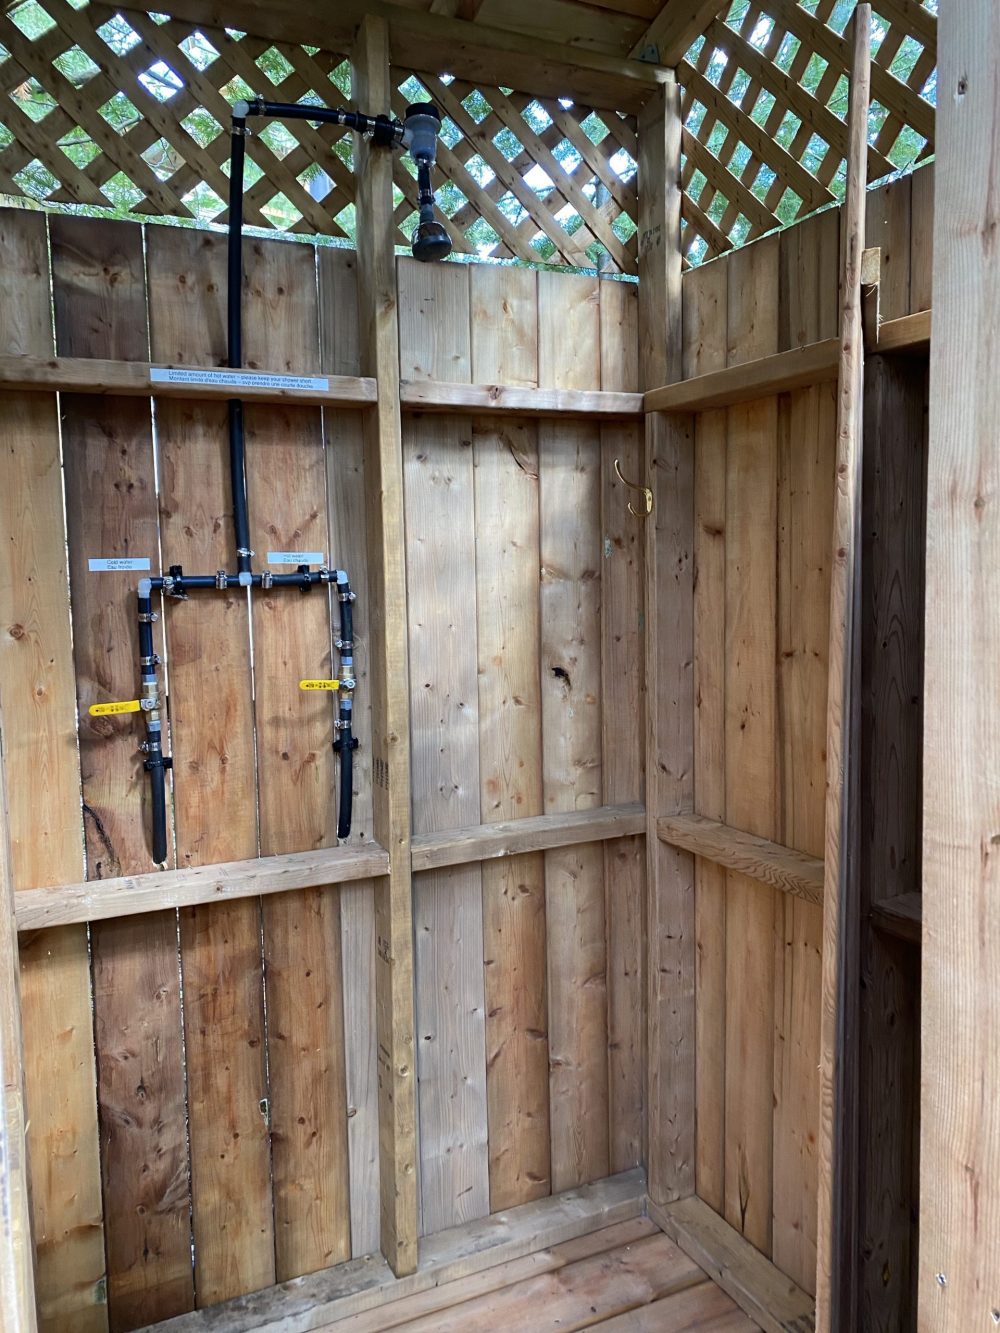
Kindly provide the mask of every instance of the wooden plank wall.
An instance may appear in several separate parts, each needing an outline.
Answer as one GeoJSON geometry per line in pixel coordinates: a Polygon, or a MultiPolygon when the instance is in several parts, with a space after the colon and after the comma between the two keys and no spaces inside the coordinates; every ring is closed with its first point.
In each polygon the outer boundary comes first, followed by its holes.
{"type": "MultiPolygon", "coordinates": [[[[343,915],[338,887],[100,923],[83,927],[20,938],[41,1327],[126,1330],[378,1248],[377,1122],[373,1030],[373,889],[360,883],[343,915]]],[[[133,696],[137,685],[134,573],[89,573],[90,557],[147,556],[154,571],[176,562],[197,573],[233,565],[224,406],[189,403],[74,396],[61,399],[61,444],[54,399],[41,395],[2,401],[4,540],[0,564],[6,749],[15,885],[26,887],[150,870],[144,776],[131,719],[88,717],[89,703],[133,696]]],[[[330,699],[299,692],[298,679],[331,669],[330,607],[326,593],[254,601],[252,691],[249,619],[246,599],[233,592],[169,605],[157,649],[164,655],[175,771],[170,864],[189,865],[334,844],[330,699]]],[[[50,355],[53,302],[57,354],[214,365],[224,361],[225,239],[195,232],[64,217],[50,221],[51,272],[44,217],[14,210],[3,214],[5,311],[21,310],[20,323],[4,328],[5,350],[50,355]]],[[[350,572],[358,593],[359,759],[353,840],[371,836],[370,711],[365,702],[365,535],[359,422],[297,406],[248,410],[248,478],[255,547],[321,549],[350,572]]],[[[248,363],[310,374],[359,355],[352,255],[327,253],[321,275],[330,316],[320,323],[315,250],[310,246],[254,242],[246,250],[246,346],[248,363]]]]}
{"type": "MultiPolygon", "coordinates": [[[[612,469],[617,456],[627,477],[638,475],[639,428],[589,425],[409,415],[403,423],[412,696],[413,812],[415,833],[642,798],[642,534],[612,469]]],[[[643,1062],[642,847],[632,839],[607,849],[592,844],[417,875],[414,896],[422,1226],[425,1233],[625,1169],[641,1160],[643,1062]]],[[[634,389],[637,358],[635,286],[588,278],[472,266],[432,268],[403,259],[399,268],[402,378],[590,389],[634,389]]]]}
{"type": "MultiPolygon", "coordinates": [[[[835,436],[835,385],[828,384],[696,416],[695,633],[695,809],[700,813],[815,856],[823,856],[829,570],[835,436]]],[[[696,867],[697,1000],[697,1193],[799,1284],[812,1292],[815,1281],[821,911],[812,905],[700,860],[696,867]]],[[[837,335],[839,212],[830,211],[686,274],[683,286],[684,377],[696,375],[837,335]]],[[[926,169],[869,195],[869,244],[884,247],[883,318],[929,307],[929,242],[933,173],[926,169]]],[[[886,1059],[899,1061],[899,1098],[912,1105],[912,1048],[900,1055],[915,1034],[894,1035],[894,1055],[873,1052],[867,1084],[873,1102],[886,1059]]],[[[891,1003],[879,988],[869,1003],[891,1003]]]]}

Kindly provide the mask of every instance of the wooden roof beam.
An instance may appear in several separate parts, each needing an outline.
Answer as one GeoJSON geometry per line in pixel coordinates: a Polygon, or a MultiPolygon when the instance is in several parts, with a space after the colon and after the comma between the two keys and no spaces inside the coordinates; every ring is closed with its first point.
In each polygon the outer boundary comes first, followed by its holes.
{"type": "MultiPolygon", "coordinates": [[[[668,71],[651,63],[575,47],[458,18],[404,8],[385,0],[339,0],[334,8],[322,0],[270,3],[266,0],[167,0],[164,10],[177,19],[208,27],[237,27],[266,40],[305,44],[315,42],[319,32],[327,49],[349,51],[360,23],[368,14],[387,20],[392,64],[421,72],[454,74],[470,81],[505,86],[538,95],[573,98],[594,107],[635,113],[669,76],[668,71]]],[[[121,12],[146,11],[137,4],[123,5],[121,12]]]]}
{"type": "Polygon", "coordinates": [[[705,30],[724,6],[719,0],[668,0],[630,52],[632,58],[670,67],[675,66],[685,55],[692,44],[705,30]]]}

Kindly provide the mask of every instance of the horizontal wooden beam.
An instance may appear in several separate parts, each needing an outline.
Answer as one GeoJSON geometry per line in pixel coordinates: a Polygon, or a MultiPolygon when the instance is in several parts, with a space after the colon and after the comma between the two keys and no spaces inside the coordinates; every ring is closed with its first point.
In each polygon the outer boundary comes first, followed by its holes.
{"type": "Polygon", "coordinates": [[[518,1206],[420,1240],[417,1272],[397,1280],[381,1256],[364,1257],[151,1326],[145,1333],[252,1333],[261,1330],[301,1333],[330,1327],[365,1311],[387,1308],[386,1323],[391,1323],[391,1307],[396,1301],[630,1219],[642,1214],[645,1197],[645,1173],[636,1169],[532,1203],[518,1206]]]}
{"type": "Polygon", "coordinates": [[[152,367],[148,363],[65,357],[45,359],[23,356],[1,356],[0,361],[0,389],[9,390],[125,396],[146,396],[225,401],[237,393],[244,401],[361,408],[376,402],[376,385],[373,378],[333,375],[307,377],[325,383],[326,387],[298,388],[280,384],[294,377],[263,371],[234,372],[218,368],[174,367],[152,367]],[[178,376],[204,377],[198,380],[153,380],[153,371],[176,372],[178,376]],[[234,390],[232,374],[244,374],[253,378],[234,390]]]}
{"type": "Polygon", "coordinates": [[[921,945],[922,919],[922,896],[918,891],[902,894],[873,903],[870,912],[871,923],[878,930],[917,945],[921,945]]]}
{"type": "Polygon", "coordinates": [[[699,1198],[693,1196],[664,1206],[647,1199],[646,1211],[649,1217],[695,1262],[767,1333],[803,1333],[814,1328],[815,1304],[813,1298],[779,1270],[740,1234],[699,1198]]]}
{"type": "Polygon", "coordinates": [[[645,833],[646,813],[642,803],[635,802],[621,805],[600,807],[585,811],[528,817],[506,822],[474,826],[438,833],[415,835],[411,840],[412,868],[414,872],[534,851],[612,839],[645,833]]]}
{"type": "Polygon", "coordinates": [[[660,817],[657,822],[657,835],[663,841],[817,905],[823,902],[824,861],[694,813],[660,817]]]}
{"type": "Polygon", "coordinates": [[[838,372],[840,343],[838,339],[829,339],[646,391],[644,398],[646,411],[693,412],[717,408],[835,380],[838,372]]]}
{"type": "MultiPolygon", "coordinates": [[[[592,50],[572,43],[571,33],[563,43],[507,29],[412,9],[382,0],[339,0],[332,6],[325,0],[296,0],[295,4],[277,5],[270,0],[170,0],[166,13],[203,27],[221,29],[236,27],[267,40],[309,44],[321,38],[327,50],[344,51],[352,48],[358,27],[366,14],[386,19],[393,65],[422,72],[451,74],[466,80],[549,97],[568,97],[598,108],[636,113],[656,88],[671,79],[671,72],[657,65],[592,50]]],[[[123,8],[123,13],[142,7],[133,4],[123,8]]],[[[365,107],[372,113],[389,108],[365,107]]]]}
{"type": "Polygon", "coordinates": [[[389,853],[373,842],[357,846],[346,846],[172,870],[17,892],[15,898],[18,932],[74,923],[122,917],[164,909],[171,909],[363,880],[386,875],[389,871],[389,853]]]}
{"type": "Polygon", "coordinates": [[[548,389],[530,387],[403,380],[400,386],[400,399],[404,409],[433,412],[487,414],[514,414],[545,417],[566,416],[617,418],[641,416],[644,410],[643,395],[639,393],[604,391],[548,389]]]}
{"type": "Polygon", "coordinates": [[[904,353],[920,353],[929,351],[931,332],[931,310],[925,310],[890,320],[881,321],[878,326],[877,337],[874,346],[869,346],[868,350],[881,354],[904,353]]]}
{"type": "Polygon", "coordinates": [[[629,55],[641,59],[653,59],[664,65],[675,67],[686,54],[694,41],[704,32],[719,11],[719,0],[667,0],[640,39],[634,45],[629,55]]]}

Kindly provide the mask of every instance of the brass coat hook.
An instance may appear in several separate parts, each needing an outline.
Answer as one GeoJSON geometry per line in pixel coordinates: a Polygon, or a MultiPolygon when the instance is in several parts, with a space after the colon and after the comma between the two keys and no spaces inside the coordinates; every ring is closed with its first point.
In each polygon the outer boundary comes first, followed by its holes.
{"type": "Polygon", "coordinates": [[[636,517],[646,518],[652,513],[653,505],[653,495],[650,488],[630,481],[621,473],[619,458],[614,459],[614,471],[621,482],[630,489],[643,495],[645,507],[644,512],[640,512],[634,508],[630,499],[627,506],[629,512],[636,517]]]}

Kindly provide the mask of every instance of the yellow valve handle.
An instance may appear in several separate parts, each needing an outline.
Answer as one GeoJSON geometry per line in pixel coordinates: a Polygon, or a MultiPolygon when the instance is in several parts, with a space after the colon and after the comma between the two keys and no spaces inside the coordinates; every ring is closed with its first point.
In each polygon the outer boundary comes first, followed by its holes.
{"type": "Polygon", "coordinates": [[[99,716],[140,712],[140,701],[136,700],[92,704],[89,708],[90,715],[99,716]]]}
{"type": "Polygon", "coordinates": [[[299,681],[299,689],[304,691],[317,690],[337,691],[340,687],[340,680],[309,679],[299,681]]]}

